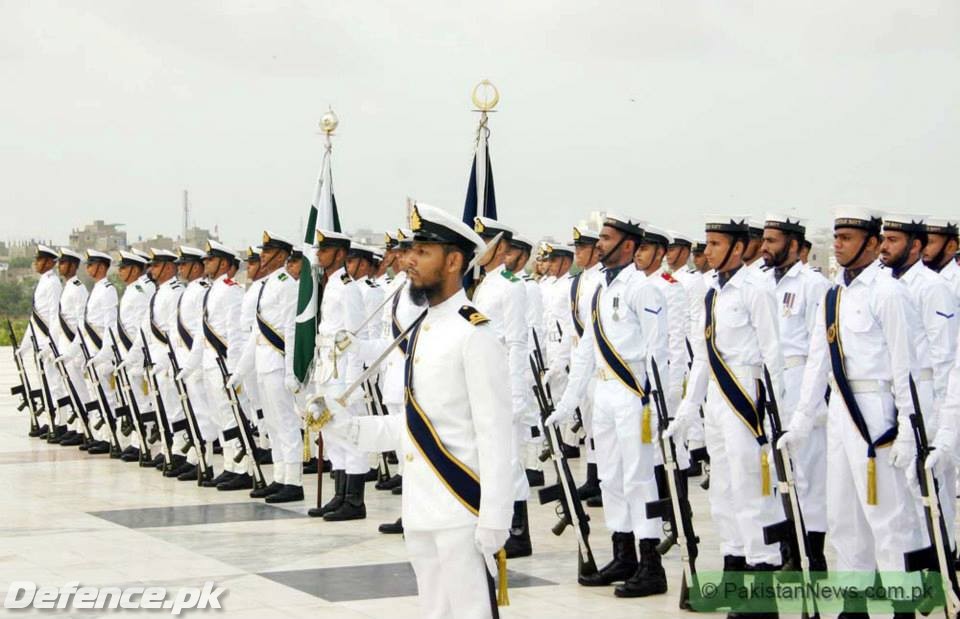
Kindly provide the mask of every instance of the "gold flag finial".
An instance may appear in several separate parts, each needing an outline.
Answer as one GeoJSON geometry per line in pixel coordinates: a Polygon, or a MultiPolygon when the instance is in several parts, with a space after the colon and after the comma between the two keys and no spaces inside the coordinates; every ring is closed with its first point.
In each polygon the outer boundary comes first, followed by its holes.
{"type": "Polygon", "coordinates": [[[328,108],[328,111],[321,117],[320,124],[321,129],[325,134],[330,135],[335,131],[339,124],[339,120],[337,116],[331,108],[328,108]]]}
{"type": "Polygon", "coordinates": [[[488,112],[493,110],[497,105],[500,99],[500,94],[497,88],[488,80],[484,79],[475,86],[471,94],[472,101],[477,110],[481,112],[488,112]]]}

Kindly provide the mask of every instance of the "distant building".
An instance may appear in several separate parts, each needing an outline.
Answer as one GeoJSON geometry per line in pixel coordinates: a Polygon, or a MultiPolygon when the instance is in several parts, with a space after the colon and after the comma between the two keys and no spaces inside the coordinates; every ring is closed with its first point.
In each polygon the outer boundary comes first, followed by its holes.
{"type": "Polygon", "coordinates": [[[812,245],[808,260],[808,264],[821,270],[822,274],[828,278],[832,278],[836,271],[834,256],[832,247],[833,239],[833,228],[821,227],[816,229],[806,236],[812,245]]]}
{"type": "Polygon", "coordinates": [[[69,246],[76,251],[83,251],[87,249],[94,249],[105,252],[115,251],[127,248],[127,233],[119,228],[124,224],[107,224],[102,220],[95,220],[92,224],[88,224],[82,228],[73,230],[69,237],[69,246]]]}
{"type": "Polygon", "coordinates": [[[186,233],[184,238],[178,240],[178,244],[181,244],[197,248],[203,248],[208,240],[220,240],[216,230],[212,233],[208,230],[194,226],[186,229],[186,233]]]}
{"type": "Polygon", "coordinates": [[[152,238],[131,243],[131,247],[149,252],[152,248],[170,250],[174,250],[178,244],[174,239],[164,235],[157,235],[152,238]]]}

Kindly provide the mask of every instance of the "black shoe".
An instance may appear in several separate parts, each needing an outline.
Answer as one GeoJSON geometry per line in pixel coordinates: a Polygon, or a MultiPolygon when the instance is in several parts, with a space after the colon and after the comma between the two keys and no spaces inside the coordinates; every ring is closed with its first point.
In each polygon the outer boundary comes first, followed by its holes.
{"type": "MultiPolygon", "coordinates": [[[[756,589],[760,591],[772,591],[774,584],[774,573],[779,570],[781,566],[760,563],[762,564],[748,565],[747,569],[753,576],[753,583],[750,590],[756,589]]],[[[727,619],[779,619],[779,613],[775,610],[762,612],[740,612],[734,611],[727,614],[727,619]]],[[[765,603],[776,605],[775,599],[763,598],[765,603]]]]}
{"type": "Polygon", "coordinates": [[[203,487],[216,487],[220,484],[229,481],[238,474],[224,470],[221,474],[208,480],[202,480],[199,484],[203,487]]]}
{"type": "Polygon", "coordinates": [[[346,475],[345,488],[345,495],[340,507],[323,515],[324,520],[329,521],[342,521],[362,519],[366,519],[366,510],[364,500],[365,474],[360,474],[356,475],[346,475]]]}
{"type": "Polygon", "coordinates": [[[308,516],[313,517],[322,517],[329,513],[334,511],[341,506],[345,498],[346,482],[346,475],[344,470],[337,470],[333,472],[335,488],[334,496],[324,505],[319,508],[311,508],[308,512],[308,516]]]}
{"type": "Polygon", "coordinates": [[[390,490],[401,485],[402,481],[401,475],[395,475],[390,478],[386,480],[382,481],[378,481],[375,485],[375,489],[380,490],[390,490]]]}
{"type": "Polygon", "coordinates": [[[187,464],[183,467],[183,470],[176,474],[176,478],[180,481],[198,481],[199,467],[192,464],[187,464]]]}
{"type": "Polygon", "coordinates": [[[47,425],[43,425],[36,428],[32,429],[28,432],[28,436],[34,438],[39,438],[44,435],[46,435],[49,429],[47,425]]]}
{"type": "Polygon", "coordinates": [[[190,472],[193,469],[195,476],[195,465],[191,464],[185,460],[178,466],[173,467],[169,470],[163,472],[163,476],[169,478],[178,478],[181,474],[190,472]]]}
{"type": "Polygon", "coordinates": [[[111,445],[109,451],[109,457],[112,459],[119,459],[122,453],[119,446],[115,446],[111,445]]]}
{"type": "Polygon", "coordinates": [[[391,491],[390,491],[392,495],[402,495],[402,488],[403,488],[402,484],[391,489],[391,491]]]}
{"type": "Polygon", "coordinates": [[[111,449],[110,444],[106,441],[93,441],[89,446],[86,453],[97,455],[102,454],[106,454],[110,453],[111,449]]]}
{"type": "Polygon", "coordinates": [[[67,434],[68,430],[66,424],[61,426],[54,426],[53,432],[47,434],[47,438],[46,439],[49,444],[56,444],[60,443],[63,437],[67,434]]]}
{"type": "Polygon", "coordinates": [[[303,462],[303,474],[316,474],[318,471],[318,463],[317,458],[312,458],[307,462],[303,462]]]}
{"type": "Polygon", "coordinates": [[[164,454],[161,453],[154,457],[150,465],[157,469],[163,469],[166,463],[164,454]]]}
{"type": "Polygon", "coordinates": [[[332,464],[330,460],[324,460],[323,463],[322,472],[325,473],[329,473],[333,471],[332,466],[332,464]]]}
{"type": "Polygon", "coordinates": [[[58,443],[62,446],[81,446],[84,444],[85,440],[84,436],[80,433],[74,432],[71,436],[66,436],[58,443]]]}
{"type": "Polygon", "coordinates": [[[653,538],[651,539],[640,539],[639,546],[640,564],[636,572],[622,584],[615,587],[615,596],[629,598],[650,596],[667,592],[667,582],[660,555],[656,549],[659,539],[653,538]]]}
{"type": "Polygon", "coordinates": [[[397,455],[395,451],[390,451],[386,453],[387,464],[395,465],[399,464],[397,455]]]}
{"type": "Polygon", "coordinates": [[[213,454],[218,455],[222,455],[223,451],[219,439],[215,439],[212,444],[211,448],[213,454]]]}
{"type": "Polygon", "coordinates": [[[218,491],[248,490],[253,488],[253,478],[247,473],[236,475],[216,485],[218,491]]]}
{"type": "Polygon", "coordinates": [[[375,482],[379,480],[380,476],[379,472],[377,468],[370,468],[364,476],[364,482],[375,482]]]}
{"type": "Polygon", "coordinates": [[[563,457],[566,459],[572,459],[580,457],[580,451],[579,447],[575,446],[568,445],[564,443],[561,443],[563,457]]]}
{"type": "Polygon", "coordinates": [[[250,498],[265,498],[280,491],[283,487],[283,484],[276,482],[271,482],[270,484],[262,488],[252,490],[249,494],[250,498]]]}
{"type": "Polygon", "coordinates": [[[618,581],[625,581],[637,571],[638,566],[637,551],[633,532],[618,532],[612,534],[613,556],[611,561],[599,569],[596,573],[578,577],[578,583],[583,586],[607,586],[618,581]]]}
{"type": "Polygon", "coordinates": [[[584,484],[577,489],[579,499],[583,501],[600,496],[600,487],[596,463],[587,463],[587,478],[584,484]]]}
{"type": "Polygon", "coordinates": [[[591,507],[603,507],[602,494],[598,494],[594,496],[589,498],[585,502],[586,506],[591,507]]]}
{"type": "Polygon", "coordinates": [[[704,490],[709,490],[710,484],[710,478],[709,473],[708,473],[700,484],[700,487],[704,490]]]}
{"type": "Polygon", "coordinates": [[[296,486],[285,483],[279,491],[266,497],[265,501],[270,504],[292,502],[304,500],[304,495],[302,486],[296,486]]]}
{"type": "Polygon", "coordinates": [[[208,467],[205,473],[198,473],[198,486],[203,487],[216,487],[212,484],[213,478],[213,469],[210,467],[208,467]]]}
{"type": "Polygon", "coordinates": [[[403,532],[402,518],[398,518],[395,522],[391,523],[386,523],[382,524],[378,527],[378,531],[383,534],[402,534],[403,532]]]}
{"type": "Polygon", "coordinates": [[[828,570],[827,562],[824,554],[825,536],[825,532],[809,531],[807,533],[808,545],[807,549],[810,557],[810,571],[815,579],[823,578],[826,574],[828,570]]]}
{"type": "Polygon", "coordinates": [[[133,446],[129,446],[121,452],[120,457],[121,461],[126,462],[135,462],[139,461],[140,457],[140,450],[133,446]]]}
{"type": "Polygon", "coordinates": [[[530,538],[527,505],[526,501],[515,501],[513,514],[509,536],[504,546],[505,553],[507,558],[513,558],[529,556],[532,554],[532,547],[530,538]]]}
{"type": "Polygon", "coordinates": [[[543,486],[545,482],[544,474],[542,470],[526,469],[525,468],[525,472],[529,486],[534,487],[543,486]]]}
{"type": "Polygon", "coordinates": [[[261,465],[273,463],[272,450],[259,447],[255,447],[255,456],[257,463],[261,465]]]}

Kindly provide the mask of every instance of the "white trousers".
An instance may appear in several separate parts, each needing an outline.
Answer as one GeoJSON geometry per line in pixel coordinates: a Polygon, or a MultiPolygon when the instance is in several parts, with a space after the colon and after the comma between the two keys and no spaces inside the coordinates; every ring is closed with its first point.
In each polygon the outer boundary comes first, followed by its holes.
{"type": "Polygon", "coordinates": [[[301,433],[302,420],[295,407],[293,394],[284,386],[284,371],[280,369],[263,374],[257,374],[257,386],[262,398],[264,417],[263,421],[271,438],[271,448],[273,459],[274,480],[280,483],[302,486],[303,437],[301,433]]]}
{"type": "MultiPolygon", "coordinates": [[[[765,544],[763,540],[763,527],[783,520],[784,516],[780,501],[773,491],[775,476],[771,455],[768,462],[771,484],[770,493],[764,497],[762,492],[761,463],[761,449],[752,433],[727,402],[713,379],[709,383],[704,410],[704,429],[707,449],[710,455],[711,472],[709,494],[711,513],[721,540],[721,550],[724,555],[744,556],[749,565],[763,563],[778,565],[782,562],[778,544],[765,544]]],[[[740,380],[752,399],[756,399],[756,384],[740,380]]]]}
{"type": "MultiPolygon", "coordinates": [[[[64,366],[70,381],[73,385],[80,400],[79,405],[84,406],[93,399],[87,387],[87,384],[83,377],[82,366],[79,362],[69,361],[65,361],[64,366]]],[[[80,411],[77,411],[77,419],[70,425],[70,429],[80,433],[84,432],[80,417],[80,411]]],[[[59,371],[57,373],[57,383],[63,384],[59,371]]],[[[61,420],[64,422],[69,418],[69,414],[61,420]]]]}
{"type": "MultiPolygon", "coordinates": [[[[329,433],[323,433],[325,457],[331,461],[332,470],[344,470],[346,474],[355,475],[368,473],[370,467],[367,453],[360,450],[350,442],[344,441],[329,433]]],[[[340,395],[346,386],[343,381],[331,381],[318,386],[318,393],[328,394],[332,398],[340,395]]],[[[357,416],[362,405],[354,404],[347,408],[350,414],[357,416]]]]}
{"type": "MultiPolygon", "coordinates": [[[[827,430],[827,495],[828,535],[837,555],[837,570],[870,572],[874,570],[902,572],[904,568],[904,553],[924,545],[924,527],[915,508],[915,497],[907,485],[904,471],[888,464],[890,446],[878,448],[875,457],[877,505],[867,505],[867,445],[853,424],[842,398],[835,390],[830,399],[827,430]]],[[[889,393],[856,393],[857,400],[872,437],[880,436],[893,422],[895,415],[892,397],[889,393]]]]}
{"type": "Polygon", "coordinates": [[[236,462],[235,458],[240,450],[241,442],[239,438],[228,440],[223,437],[223,432],[237,426],[231,404],[225,391],[221,371],[217,368],[203,368],[203,377],[211,418],[218,432],[223,452],[224,470],[240,474],[249,472],[251,454],[244,455],[240,462],[236,462]]]}
{"type": "Polygon", "coordinates": [[[658,498],[654,469],[654,443],[641,443],[641,400],[616,380],[598,381],[595,388],[592,424],[595,442],[598,474],[600,482],[606,526],[613,532],[634,532],[638,539],[658,538],[662,531],[660,518],[646,518],[646,504],[658,498]]]}
{"type": "Polygon", "coordinates": [[[513,424],[513,438],[511,448],[511,462],[514,473],[514,501],[526,501],[530,495],[530,487],[526,475],[524,463],[527,444],[527,438],[530,434],[529,425],[523,420],[515,420],[513,424]]]}
{"type": "Polygon", "coordinates": [[[483,557],[477,549],[474,542],[475,527],[469,526],[433,531],[405,531],[404,535],[406,547],[416,576],[421,619],[491,619],[494,615],[494,601],[489,582],[490,577],[483,557]]]}
{"type": "MultiPolygon", "coordinates": [[[[827,531],[826,484],[827,475],[826,438],[826,425],[818,421],[807,438],[801,444],[790,450],[790,455],[794,468],[796,490],[806,529],[815,532],[823,532],[827,531]]],[[[799,401],[804,369],[803,364],[783,370],[784,395],[778,405],[783,428],[788,427],[793,413],[799,401]]],[[[825,414],[826,402],[821,400],[822,405],[818,415],[825,414]]]]}

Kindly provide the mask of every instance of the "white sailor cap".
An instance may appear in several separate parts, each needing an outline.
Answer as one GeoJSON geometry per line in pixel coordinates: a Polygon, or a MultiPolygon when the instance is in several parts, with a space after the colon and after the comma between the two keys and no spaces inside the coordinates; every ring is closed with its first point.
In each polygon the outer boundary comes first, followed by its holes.
{"type": "Polygon", "coordinates": [[[375,247],[364,244],[353,242],[352,241],[347,253],[347,258],[359,258],[368,260],[372,262],[375,260],[377,250],[375,247]]]}
{"type": "Polygon", "coordinates": [[[855,228],[865,230],[873,234],[879,234],[881,230],[882,222],[880,215],[874,210],[864,207],[852,205],[839,205],[834,208],[834,229],[845,228],[855,228]]]}
{"type": "Polygon", "coordinates": [[[177,254],[169,250],[154,248],[150,248],[150,257],[153,262],[174,262],[177,258],[177,254]]]}
{"type": "Polygon", "coordinates": [[[214,239],[209,239],[206,244],[206,253],[204,258],[222,258],[233,261],[237,259],[235,252],[227,246],[214,239]]]}
{"type": "Polygon", "coordinates": [[[144,267],[149,263],[149,259],[141,255],[135,251],[119,250],[120,266],[137,266],[144,267]]]}
{"type": "Polygon", "coordinates": [[[666,247],[673,243],[673,238],[667,230],[648,224],[645,229],[644,237],[642,243],[647,244],[659,244],[666,247]]]}
{"type": "Polygon", "coordinates": [[[705,232],[718,232],[727,234],[744,235],[749,235],[749,218],[742,216],[716,215],[707,215],[705,218],[705,232]]]}
{"type": "Polygon", "coordinates": [[[646,225],[645,221],[635,218],[622,216],[609,213],[604,217],[603,225],[611,227],[630,235],[642,238],[646,225]]]}
{"type": "Polygon", "coordinates": [[[203,250],[189,246],[181,245],[178,249],[178,257],[176,261],[177,264],[181,264],[193,261],[198,262],[202,261],[205,258],[206,254],[203,250]]]}
{"type": "Polygon", "coordinates": [[[413,243],[439,243],[455,245],[468,253],[471,258],[478,253],[487,251],[487,246],[482,236],[458,218],[439,208],[418,202],[412,208],[410,214],[410,229],[413,234],[413,243]]]}
{"type": "Polygon", "coordinates": [[[349,237],[343,233],[321,229],[316,229],[316,247],[343,247],[348,249],[351,245],[351,241],[349,237]]]}
{"type": "Polygon", "coordinates": [[[59,258],[59,252],[56,250],[48,246],[42,244],[38,244],[36,251],[36,257],[47,257],[55,259],[55,260],[59,258]]]}
{"type": "Polygon", "coordinates": [[[245,262],[255,262],[260,260],[261,252],[262,247],[258,245],[256,246],[248,246],[245,253],[245,262]]]}
{"type": "Polygon", "coordinates": [[[960,228],[956,219],[936,218],[927,218],[925,221],[925,227],[928,234],[936,234],[954,238],[960,237],[960,228]]]}
{"type": "Polygon", "coordinates": [[[113,260],[109,254],[93,249],[88,249],[85,253],[87,263],[95,263],[99,262],[109,266],[113,260]]]}
{"type": "Polygon", "coordinates": [[[289,253],[292,252],[293,247],[293,243],[285,238],[282,237],[265,230],[263,233],[262,242],[262,249],[272,248],[276,248],[289,253]]]}
{"type": "Polygon", "coordinates": [[[695,240],[691,247],[691,254],[701,254],[705,252],[706,246],[705,241],[695,240]]]}
{"type": "Polygon", "coordinates": [[[680,232],[672,230],[667,230],[668,233],[672,238],[671,246],[679,246],[692,247],[694,241],[692,237],[680,232]]]}
{"type": "Polygon", "coordinates": [[[482,237],[488,239],[495,237],[498,234],[502,234],[501,240],[510,241],[515,233],[514,229],[494,219],[487,217],[479,216],[474,218],[474,231],[482,237]]]}
{"type": "Polygon", "coordinates": [[[575,245],[590,245],[595,244],[599,239],[599,232],[586,226],[580,226],[578,225],[573,227],[572,236],[574,246],[575,245]]]}
{"type": "Polygon", "coordinates": [[[398,243],[396,236],[389,231],[384,231],[384,239],[383,243],[386,250],[390,250],[397,247],[398,243]]]}
{"type": "Polygon", "coordinates": [[[65,260],[70,261],[74,261],[78,263],[82,261],[83,259],[82,255],[68,247],[59,247],[59,260],[63,261],[65,260]]]}
{"type": "Polygon", "coordinates": [[[769,228],[795,234],[804,235],[806,230],[806,221],[800,218],[776,213],[767,213],[765,219],[764,228],[769,228]]]}
{"type": "Polygon", "coordinates": [[[749,236],[755,238],[762,238],[763,234],[764,226],[764,222],[759,220],[751,217],[747,218],[748,232],[749,236]]]}
{"type": "Polygon", "coordinates": [[[909,235],[926,233],[925,218],[921,215],[898,213],[891,213],[883,215],[883,232],[892,231],[902,232],[909,235]]]}
{"type": "Polygon", "coordinates": [[[510,241],[510,245],[515,248],[521,249],[529,254],[533,251],[534,243],[528,237],[515,233],[510,241]]]}
{"type": "Polygon", "coordinates": [[[541,245],[543,257],[543,259],[549,260],[554,258],[571,257],[574,255],[574,250],[572,246],[550,242],[546,242],[541,245]]]}
{"type": "Polygon", "coordinates": [[[412,244],[412,242],[414,235],[413,231],[408,228],[399,228],[397,231],[397,235],[396,237],[399,248],[409,248],[412,244]]]}

